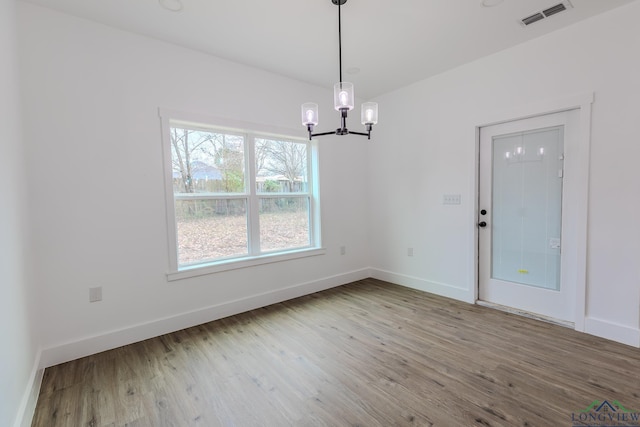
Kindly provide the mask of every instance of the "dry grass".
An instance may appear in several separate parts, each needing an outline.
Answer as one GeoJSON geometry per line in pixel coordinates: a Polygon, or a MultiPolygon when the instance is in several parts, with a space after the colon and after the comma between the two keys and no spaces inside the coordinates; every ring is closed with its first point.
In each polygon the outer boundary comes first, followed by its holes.
{"type": "MultiPolygon", "coordinates": [[[[178,238],[178,259],[180,266],[204,260],[211,260],[247,254],[247,228],[246,217],[242,215],[216,215],[211,217],[187,219],[179,219],[177,226],[178,238]]],[[[266,251],[288,248],[303,247],[309,245],[309,225],[307,211],[292,212],[264,213],[260,215],[261,250],[266,251]]]]}

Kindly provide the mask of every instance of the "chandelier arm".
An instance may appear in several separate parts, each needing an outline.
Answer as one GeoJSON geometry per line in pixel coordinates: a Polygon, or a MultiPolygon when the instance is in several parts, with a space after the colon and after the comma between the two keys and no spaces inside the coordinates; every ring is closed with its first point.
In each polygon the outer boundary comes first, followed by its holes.
{"type": "Polygon", "coordinates": [[[318,133],[312,133],[310,130],[309,133],[309,140],[313,139],[312,138],[312,137],[319,136],[331,135],[335,135],[336,133],[335,131],[318,133]]]}
{"type": "Polygon", "coordinates": [[[337,129],[336,131],[332,131],[319,133],[313,133],[309,132],[309,140],[311,140],[313,136],[314,137],[318,136],[335,135],[344,135],[351,134],[365,136],[370,140],[370,131],[367,133],[352,131],[347,131],[345,128],[344,133],[338,133],[343,129],[337,129]]]}
{"type": "Polygon", "coordinates": [[[314,133],[310,135],[314,136],[318,136],[331,135],[335,135],[336,132],[334,131],[328,131],[330,132],[314,133]]]}
{"type": "Polygon", "coordinates": [[[353,131],[349,131],[349,134],[353,134],[358,135],[367,136],[367,139],[371,140],[370,135],[370,131],[367,133],[353,131]]]}

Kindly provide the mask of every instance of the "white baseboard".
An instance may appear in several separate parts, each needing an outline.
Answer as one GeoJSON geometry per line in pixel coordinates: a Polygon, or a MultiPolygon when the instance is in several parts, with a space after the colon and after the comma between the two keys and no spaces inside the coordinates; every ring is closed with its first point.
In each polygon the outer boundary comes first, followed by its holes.
{"type": "Polygon", "coordinates": [[[446,284],[430,281],[415,277],[391,272],[385,270],[370,268],[371,277],[381,280],[423,291],[473,304],[475,301],[474,291],[455,287],[446,284]]]}
{"type": "MultiPolygon", "coordinates": [[[[474,291],[455,287],[414,277],[379,269],[371,268],[370,271],[371,277],[381,280],[423,291],[473,304],[475,301],[474,291]]],[[[640,329],[630,327],[614,323],[599,319],[587,317],[585,320],[585,329],[583,332],[603,338],[636,347],[640,347],[640,329]]]]}
{"type": "Polygon", "coordinates": [[[327,289],[370,277],[370,270],[366,268],[299,284],[285,288],[211,306],[201,309],[151,321],[66,343],[57,346],[43,349],[40,361],[40,367],[44,368],[151,338],[237,314],[327,289]]]}
{"type": "Polygon", "coordinates": [[[635,347],[640,347],[640,329],[633,328],[595,318],[587,317],[585,320],[585,332],[592,335],[615,341],[635,347]]]}
{"type": "Polygon", "coordinates": [[[40,367],[41,351],[38,351],[27,385],[25,389],[14,425],[14,427],[29,427],[31,426],[39,395],[44,371],[44,369],[40,367]]]}

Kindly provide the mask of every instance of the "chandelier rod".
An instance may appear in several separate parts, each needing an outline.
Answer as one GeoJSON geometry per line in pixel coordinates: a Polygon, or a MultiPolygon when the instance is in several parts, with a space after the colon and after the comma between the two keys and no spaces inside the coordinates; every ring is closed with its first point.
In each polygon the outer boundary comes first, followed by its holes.
{"type": "Polygon", "coordinates": [[[339,81],[341,84],[343,80],[342,77],[342,56],[341,35],[341,5],[342,1],[338,0],[338,23],[339,45],[339,81]]]}

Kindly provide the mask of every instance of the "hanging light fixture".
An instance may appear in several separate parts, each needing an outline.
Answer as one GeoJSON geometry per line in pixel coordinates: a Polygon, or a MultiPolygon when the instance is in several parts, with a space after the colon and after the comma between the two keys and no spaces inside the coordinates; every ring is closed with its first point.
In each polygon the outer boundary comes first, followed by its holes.
{"type": "Polygon", "coordinates": [[[339,82],[334,85],[334,108],[341,113],[341,127],[332,132],[313,133],[314,128],[318,123],[318,105],[314,103],[306,103],[302,104],[302,124],[307,127],[310,141],[314,136],[333,135],[331,134],[340,135],[354,134],[366,136],[370,139],[371,132],[373,125],[377,124],[378,118],[378,104],[374,102],[363,103],[361,107],[361,123],[366,127],[366,133],[347,130],[346,123],[348,112],[354,108],[354,91],[353,84],[342,80],[342,58],[341,35],[341,7],[348,0],[330,0],[333,4],[338,6],[338,25],[339,47],[339,82]]]}

